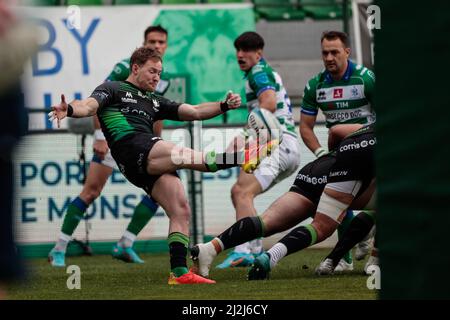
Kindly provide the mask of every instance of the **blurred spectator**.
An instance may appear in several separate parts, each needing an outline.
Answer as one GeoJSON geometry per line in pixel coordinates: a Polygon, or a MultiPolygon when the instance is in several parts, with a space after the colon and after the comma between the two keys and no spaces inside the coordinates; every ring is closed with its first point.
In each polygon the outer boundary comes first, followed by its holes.
{"type": "Polygon", "coordinates": [[[5,296],[4,286],[6,282],[19,278],[24,272],[14,243],[12,201],[13,203],[13,169],[12,156],[14,148],[21,136],[25,135],[27,128],[27,115],[24,105],[24,100],[21,88],[20,77],[24,63],[33,51],[36,45],[33,34],[14,12],[10,1],[0,0],[0,71],[0,117],[0,206],[0,299],[5,296]]]}

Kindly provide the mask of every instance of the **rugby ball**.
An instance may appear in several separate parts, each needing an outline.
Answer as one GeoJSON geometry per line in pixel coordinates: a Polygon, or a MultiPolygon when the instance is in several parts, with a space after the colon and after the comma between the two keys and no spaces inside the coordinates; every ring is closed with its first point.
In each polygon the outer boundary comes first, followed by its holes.
{"type": "Polygon", "coordinates": [[[251,136],[263,143],[274,139],[278,139],[281,144],[282,136],[282,129],[280,123],[273,113],[266,109],[262,108],[254,107],[248,116],[247,123],[250,135],[251,136]]]}

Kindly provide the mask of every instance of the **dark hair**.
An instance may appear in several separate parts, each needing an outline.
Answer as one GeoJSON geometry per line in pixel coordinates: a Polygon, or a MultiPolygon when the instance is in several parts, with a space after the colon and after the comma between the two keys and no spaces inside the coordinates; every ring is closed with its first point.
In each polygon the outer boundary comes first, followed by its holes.
{"type": "Polygon", "coordinates": [[[156,50],[149,48],[143,46],[136,49],[133,53],[130,59],[130,69],[134,63],[140,66],[144,65],[147,61],[151,59],[153,60],[157,60],[162,62],[162,58],[161,56],[156,50]]]}
{"type": "Polygon", "coordinates": [[[321,43],[322,43],[324,39],[329,40],[333,40],[338,39],[343,43],[346,48],[348,48],[350,47],[349,38],[347,34],[343,32],[337,31],[324,31],[321,38],[321,43]]]}
{"type": "Polygon", "coordinates": [[[155,25],[157,26],[151,26],[147,27],[145,31],[144,32],[144,42],[146,39],[148,34],[152,32],[157,32],[164,33],[167,37],[169,32],[160,25],[155,25]]]}
{"type": "Polygon", "coordinates": [[[255,51],[259,49],[263,49],[265,44],[263,39],[259,34],[255,32],[249,31],[250,32],[245,32],[235,39],[234,44],[236,50],[251,51],[255,51]]]}

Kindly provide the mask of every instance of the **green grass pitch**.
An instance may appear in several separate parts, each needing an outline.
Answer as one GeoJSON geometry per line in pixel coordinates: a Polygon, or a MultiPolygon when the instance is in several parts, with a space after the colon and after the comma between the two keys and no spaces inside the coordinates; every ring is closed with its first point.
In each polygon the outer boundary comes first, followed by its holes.
{"type": "MultiPolygon", "coordinates": [[[[81,270],[81,289],[68,289],[66,283],[69,276],[66,272],[66,268],[52,268],[45,259],[36,259],[28,260],[28,280],[22,284],[10,286],[8,295],[8,299],[121,299],[143,299],[176,300],[180,299],[219,300],[237,299],[242,300],[287,299],[291,300],[302,299],[377,299],[377,292],[367,289],[366,282],[368,277],[362,273],[365,261],[354,261],[355,270],[339,275],[317,277],[314,273],[314,269],[329,250],[321,249],[310,249],[287,257],[272,271],[270,280],[262,281],[246,281],[247,268],[234,268],[222,270],[212,268],[210,275],[218,283],[214,285],[197,285],[169,286],[167,282],[169,271],[169,254],[142,254],[145,264],[141,265],[127,264],[105,255],[76,257],[67,257],[66,265],[78,265],[81,270]]],[[[227,255],[223,252],[214,262],[213,266],[220,263],[227,255]]]]}

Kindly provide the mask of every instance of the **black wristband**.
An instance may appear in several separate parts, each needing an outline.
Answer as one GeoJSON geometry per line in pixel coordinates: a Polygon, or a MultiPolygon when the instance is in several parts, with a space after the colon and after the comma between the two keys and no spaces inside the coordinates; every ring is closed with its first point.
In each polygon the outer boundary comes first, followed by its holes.
{"type": "Polygon", "coordinates": [[[222,112],[227,112],[229,109],[228,103],[226,101],[222,101],[221,103],[220,101],[220,108],[222,112]]]}
{"type": "Polygon", "coordinates": [[[73,114],[73,107],[69,104],[68,103],[67,117],[71,117],[73,114]]]}

